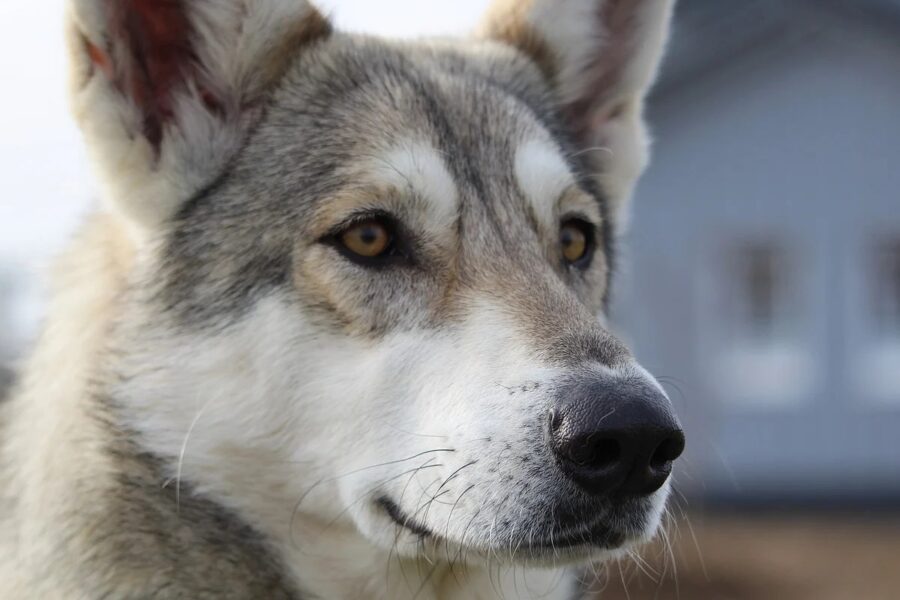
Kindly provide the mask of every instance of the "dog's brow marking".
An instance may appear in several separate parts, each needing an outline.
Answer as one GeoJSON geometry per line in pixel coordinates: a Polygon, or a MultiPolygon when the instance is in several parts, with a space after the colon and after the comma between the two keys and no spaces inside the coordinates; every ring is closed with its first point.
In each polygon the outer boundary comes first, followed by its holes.
{"type": "Polygon", "coordinates": [[[576,183],[574,178],[560,151],[551,142],[537,138],[524,141],[517,149],[514,164],[515,174],[521,190],[531,204],[538,219],[549,226],[554,220],[556,202],[565,190],[576,183]]]}
{"type": "Polygon", "coordinates": [[[442,221],[452,222],[458,213],[458,192],[456,184],[443,159],[435,148],[426,142],[409,140],[398,145],[387,152],[376,161],[375,172],[388,182],[400,188],[412,187],[414,192],[420,195],[434,210],[438,218],[442,221]]]}

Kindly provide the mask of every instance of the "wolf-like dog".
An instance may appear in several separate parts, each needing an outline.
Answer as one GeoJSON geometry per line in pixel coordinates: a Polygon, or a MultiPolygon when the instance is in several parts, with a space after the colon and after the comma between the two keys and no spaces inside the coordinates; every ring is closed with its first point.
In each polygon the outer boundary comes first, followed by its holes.
{"type": "Polygon", "coordinates": [[[655,534],[664,511],[672,466],[685,441],[666,394],[607,327],[604,315],[628,198],[649,154],[641,107],[663,51],[672,9],[669,0],[499,0],[468,39],[393,41],[339,31],[305,0],[71,0],[67,12],[72,104],[100,184],[100,200],[58,264],[46,324],[11,398],[0,407],[0,598],[195,598],[388,599],[572,598],[580,566],[617,557],[655,534]]]}

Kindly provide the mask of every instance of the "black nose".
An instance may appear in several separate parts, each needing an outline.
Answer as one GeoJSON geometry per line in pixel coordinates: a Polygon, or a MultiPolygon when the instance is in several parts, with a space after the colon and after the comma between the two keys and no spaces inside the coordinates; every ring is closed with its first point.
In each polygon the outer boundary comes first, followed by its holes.
{"type": "Polygon", "coordinates": [[[593,380],[573,384],[564,388],[549,418],[549,443],[560,467],[565,474],[590,494],[647,495],[659,489],[671,473],[673,461],[680,456],[684,448],[684,435],[666,397],[647,381],[593,380]]]}

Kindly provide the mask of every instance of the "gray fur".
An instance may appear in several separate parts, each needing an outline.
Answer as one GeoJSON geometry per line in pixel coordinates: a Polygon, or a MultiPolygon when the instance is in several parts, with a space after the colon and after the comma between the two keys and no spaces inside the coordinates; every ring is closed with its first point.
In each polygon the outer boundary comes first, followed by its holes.
{"type": "Polygon", "coordinates": [[[258,533],[230,511],[194,493],[189,482],[180,482],[176,504],[176,482],[166,478],[158,458],[145,452],[133,442],[134,434],[123,429],[104,400],[97,400],[96,417],[108,416],[102,428],[116,434],[108,443],[107,453],[115,459],[117,471],[109,491],[93,489],[89,482],[84,482],[85,490],[72,490],[96,501],[84,505],[84,510],[70,516],[69,528],[92,528],[94,544],[89,553],[80,558],[81,568],[76,578],[67,584],[73,592],[91,598],[137,599],[142,598],[226,598],[231,599],[268,598],[282,600],[305,598],[283,574],[283,566],[258,533]]]}

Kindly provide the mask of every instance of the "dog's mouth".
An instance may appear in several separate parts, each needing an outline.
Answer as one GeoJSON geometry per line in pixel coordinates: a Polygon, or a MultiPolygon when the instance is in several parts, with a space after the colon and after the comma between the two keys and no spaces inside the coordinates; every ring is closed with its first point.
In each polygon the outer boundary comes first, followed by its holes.
{"type": "Polygon", "coordinates": [[[432,531],[403,512],[398,505],[389,498],[385,496],[381,496],[376,500],[376,504],[399,526],[406,529],[416,535],[422,537],[437,537],[432,531]]]}
{"type": "MultiPolygon", "coordinates": [[[[628,538],[626,534],[616,531],[604,523],[600,522],[560,531],[552,531],[542,535],[528,535],[515,545],[515,550],[528,558],[538,558],[541,554],[550,553],[557,555],[562,549],[573,555],[582,551],[586,554],[600,550],[613,550],[621,547],[627,543],[628,538]]],[[[376,499],[376,504],[398,526],[423,539],[429,538],[439,541],[448,541],[446,538],[435,533],[426,526],[407,514],[392,500],[384,495],[376,499]]]]}

